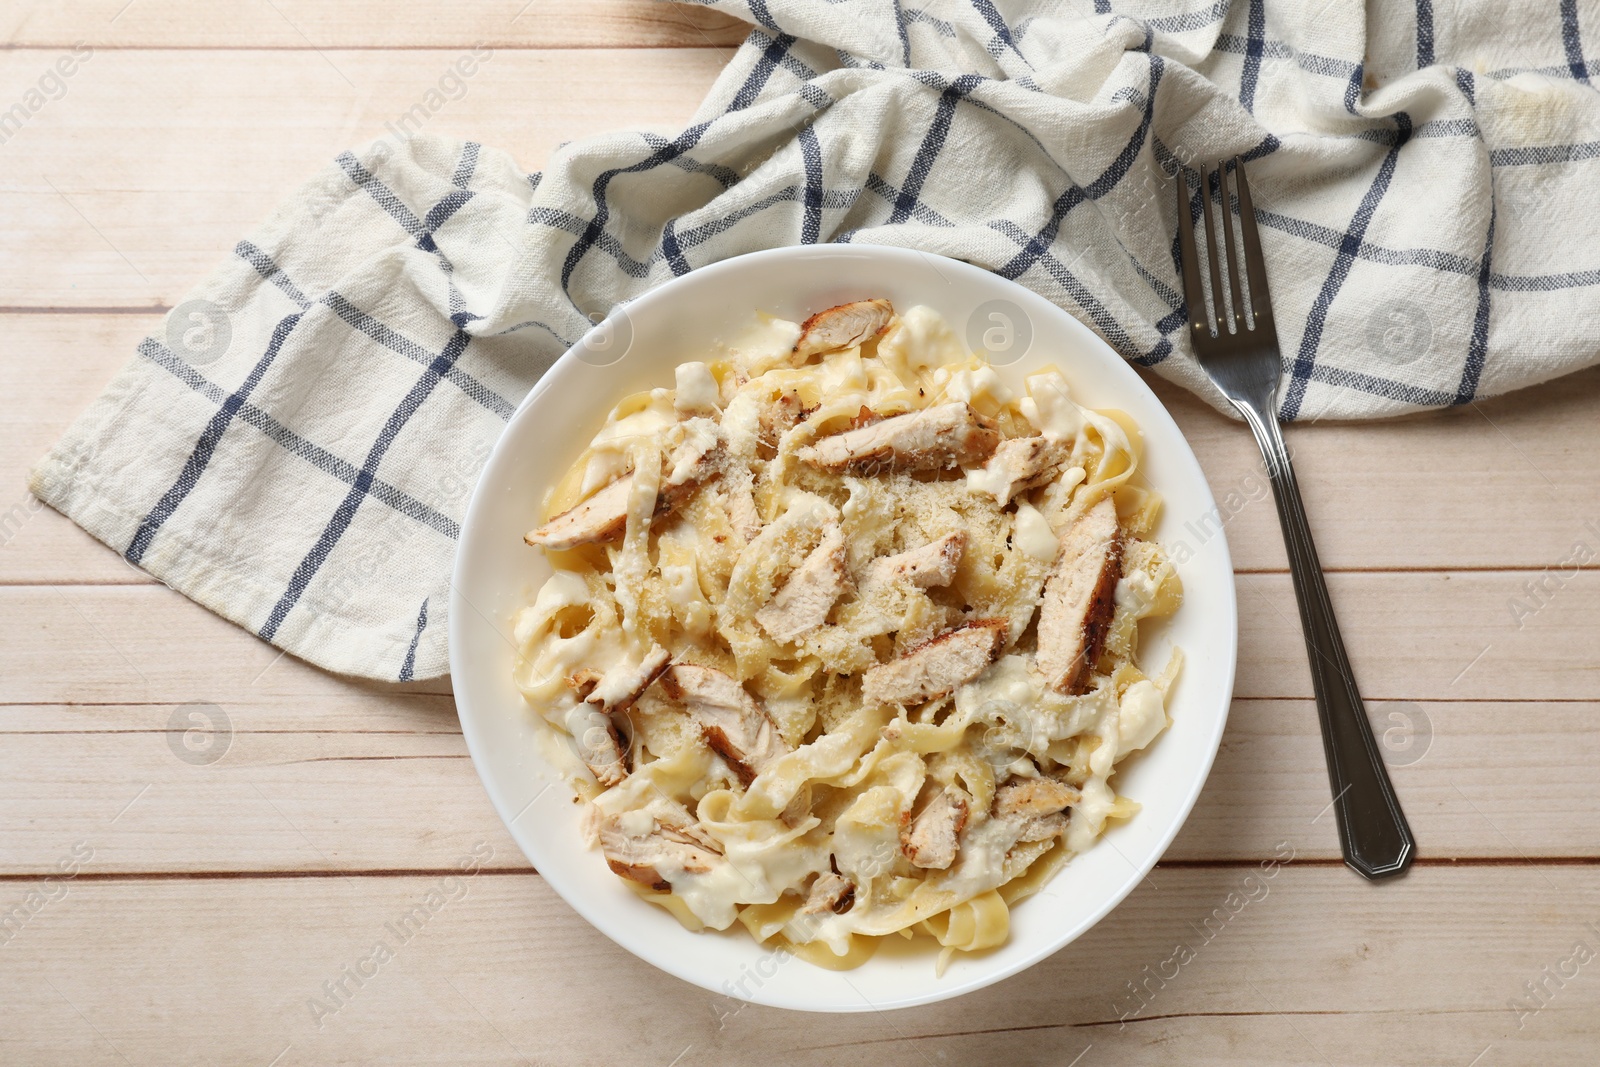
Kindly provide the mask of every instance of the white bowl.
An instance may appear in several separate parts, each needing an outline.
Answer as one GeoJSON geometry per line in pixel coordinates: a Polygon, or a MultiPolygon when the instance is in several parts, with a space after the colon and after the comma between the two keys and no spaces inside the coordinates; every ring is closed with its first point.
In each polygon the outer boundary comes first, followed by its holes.
{"type": "Polygon", "coordinates": [[[534,866],[571,907],[615,942],[654,966],[718,994],[789,1009],[843,1012],[909,1007],[956,997],[1017,973],[1075,940],[1121,901],[1149,872],[1182,826],[1207,776],[1224,729],[1235,669],[1236,611],[1231,562],[1205,478],[1180,431],[1150,389],[1114,351],[1071,315],[1016,284],[962,262],[897,248],[828,245],[786,248],[746,255],[707,266],[652,290],[590,332],[551,368],[516,412],[485,467],[462,528],[450,609],[450,655],[455,697],[468,748],[496,809],[534,866]],[[998,372],[1014,388],[1033,370],[1054,362],[1085,406],[1123,409],[1143,428],[1146,481],[1166,499],[1157,537],[1180,556],[1185,598],[1176,616],[1143,632],[1142,661],[1160,667],[1173,644],[1183,649],[1187,661],[1168,702],[1172,727],[1118,770],[1117,789],[1144,808],[1062,869],[1042,892],[1013,909],[1011,936],[1002,948],[956,957],[943,976],[935,976],[936,945],[886,938],[877,956],[856,970],[832,973],[754,943],[738,923],[728,933],[689,933],[664,911],[629,892],[579,836],[579,809],[545,757],[537,732],[546,730],[514,686],[510,619],[532,599],[550,571],[541,553],[522,544],[548,487],[570,467],[617,400],[634,391],[673,384],[676,363],[705,356],[719,338],[731,337],[761,309],[795,321],[845,300],[882,296],[902,309],[921,303],[940,311],[959,333],[976,316],[978,329],[1005,327],[986,302],[1007,301],[1000,312],[1033,329],[1030,348],[998,372]]]}

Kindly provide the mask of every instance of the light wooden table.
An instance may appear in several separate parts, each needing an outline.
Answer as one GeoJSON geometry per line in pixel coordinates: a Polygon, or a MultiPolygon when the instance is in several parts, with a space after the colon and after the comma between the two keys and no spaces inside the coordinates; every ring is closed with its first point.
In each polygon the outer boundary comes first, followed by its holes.
{"type": "Polygon", "coordinates": [[[532,171],[558,143],[609,127],[672,129],[684,122],[744,31],[722,17],[623,0],[438,2],[272,0],[225,6],[190,0],[11,0],[0,12],[0,108],[18,100],[78,40],[93,54],[0,148],[0,911],[21,906],[0,938],[0,1064],[277,1064],[392,1062],[677,1065],[762,1062],[1003,1063],[1559,1064],[1596,1062],[1600,1004],[1600,910],[1600,607],[1597,565],[1562,571],[1576,542],[1600,554],[1600,372],[1432,417],[1376,425],[1295,427],[1289,435],[1351,651],[1421,847],[1417,867],[1399,883],[1371,887],[1340,866],[1305,660],[1279,533],[1249,434],[1170,387],[1160,388],[1230,510],[1242,626],[1236,701],[1216,770],[1165,863],[1082,940],[1023,975],[953,1003],[885,1015],[822,1018],[736,1005],[654,971],[594,932],[543,884],[500,826],[468,761],[446,684],[381,687],[332,678],[289,658],[164,588],[25,495],[24,473],[183,293],[296,184],[344,148],[374,137],[476,41],[494,53],[430,127],[508,148],[532,171]],[[474,854],[484,869],[402,946],[385,926],[474,854]],[[231,724],[210,762],[174,743],[174,708],[214,704],[231,724]],[[395,955],[320,1021],[307,1005],[383,939],[395,955]],[[1294,857],[1268,881],[1248,877],[1273,855],[1294,857]],[[1198,950],[1180,970],[1167,962],[1180,942],[1198,950]]]}

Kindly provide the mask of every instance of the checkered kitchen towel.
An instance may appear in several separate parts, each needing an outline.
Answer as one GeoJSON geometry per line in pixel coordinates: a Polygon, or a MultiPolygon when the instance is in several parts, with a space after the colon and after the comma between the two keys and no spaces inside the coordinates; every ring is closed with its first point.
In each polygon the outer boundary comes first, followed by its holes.
{"type": "Polygon", "coordinates": [[[610,133],[567,145],[531,177],[500,152],[421,135],[342,156],[281,209],[179,307],[35,471],[34,492],[171,586],[272,642],[330,670],[381,678],[418,679],[446,672],[445,615],[454,542],[473,478],[508,417],[543,370],[607,308],[698,265],[769,246],[826,241],[898,244],[969,260],[1029,286],[1083,318],[1128,358],[1216,400],[1185,348],[1168,169],[1174,162],[1246,155],[1262,221],[1286,372],[1283,417],[1368,417],[1462,403],[1594,363],[1597,344],[1578,324],[1600,322],[1600,107],[1585,46],[1600,39],[1600,6],[1567,0],[1500,4],[1305,3],[1223,0],[1176,15],[1169,0],[717,0],[713,5],[757,24],[688,128],[675,137],[610,133]]]}

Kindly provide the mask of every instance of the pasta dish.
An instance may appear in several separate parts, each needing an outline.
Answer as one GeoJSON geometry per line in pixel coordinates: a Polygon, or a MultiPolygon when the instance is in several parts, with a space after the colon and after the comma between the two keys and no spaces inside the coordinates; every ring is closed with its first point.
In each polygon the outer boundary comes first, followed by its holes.
{"type": "Polygon", "coordinates": [[[933,310],[868,299],[828,309],[799,324],[765,316],[702,361],[678,365],[674,385],[624,397],[545,501],[544,520],[525,540],[545,553],[554,573],[515,619],[516,681],[528,702],[564,743],[587,834],[615,875],[693,930],[744,927],[755,937],[824,967],[859,966],[884,936],[931,937],[950,955],[998,946],[1009,936],[1009,909],[1137,807],[1111,784],[1119,761],[1150,744],[1168,723],[1164,704],[1182,656],[1149,674],[1137,663],[1138,621],[1176,611],[1182,592],[1174,565],[1149,536],[1161,502],[1137,481],[1141,435],[1122,413],[1080,407],[1056,369],[1031,374],[1017,394],[933,310]]]}

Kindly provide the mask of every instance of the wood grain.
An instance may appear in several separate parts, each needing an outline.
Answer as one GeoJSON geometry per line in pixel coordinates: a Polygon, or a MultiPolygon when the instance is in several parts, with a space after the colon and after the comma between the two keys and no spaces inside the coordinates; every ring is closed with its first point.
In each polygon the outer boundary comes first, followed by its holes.
{"type": "Polygon", "coordinates": [[[196,606],[163,585],[148,584],[128,586],[16,586],[0,588],[0,703],[149,702],[291,700],[352,695],[448,692],[447,680],[390,685],[330,675],[278,650],[253,635],[196,606]]]}
{"type": "MultiPolygon", "coordinates": [[[[376,1062],[502,1064],[702,1064],[971,1063],[1065,1065],[1092,1046],[1080,1064],[1167,1063],[1178,1049],[1185,1064],[1236,1065],[1262,1053],[1272,1064],[1469,1064],[1537,1064],[1564,1062],[1593,1037],[1600,987],[1586,969],[1522,1022],[1507,1004],[1572,953],[1574,940],[1595,944],[1600,887],[1586,869],[1420,869],[1378,892],[1343,870],[1289,864],[1267,879],[1236,870],[1161,871],[1083,938],[1027,972],[987,990],[929,1008],[828,1018],[740,1005],[652,970],[579,920],[538,877],[481,874],[403,945],[385,927],[438,882],[437,877],[67,882],[64,898],[44,906],[0,952],[12,1024],[0,1032],[0,1060],[41,1065],[119,1063],[367,1064],[376,1062]],[[384,939],[394,956],[318,1025],[308,1001],[384,939]],[[1224,922],[1201,926],[1235,891],[1255,897],[1224,922]],[[1195,954],[1181,969],[1167,963],[1180,943],[1195,954]]],[[[465,857],[478,842],[469,832],[450,842],[465,857]]]]}
{"type": "MultiPolygon", "coordinates": [[[[1546,599],[1541,609],[1519,619],[1511,605],[1533,600],[1525,592],[1527,573],[1502,571],[1452,572],[1338,573],[1327,581],[1361,690],[1368,700],[1592,700],[1599,665],[1592,652],[1600,638],[1600,572],[1584,569],[1546,599]]],[[[1241,575],[1236,579],[1240,608],[1240,649],[1236,696],[1311,696],[1309,669],[1287,574],[1241,575]]]]}
{"type": "Polygon", "coordinates": [[[399,5],[381,0],[346,0],[332,5],[305,0],[274,0],[270,3],[215,5],[178,0],[81,0],[72,3],[18,0],[0,11],[0,37],[9,47],[60,48],[82,40],[97,49],[155,48],[236,49],[389,49],[462,48],[482,43],[498,48],[559,49],[694,47],[736,47],[750,31],[747,22],[701,7],[643,0],[585,0],[580,5],[553,0],[482,0],[450,5],[446,18],[420,4],[399,5]]]}
{"type": "MultiPolygon", "coordinates": [[[[97,53],[66,81],[65,96],[48,102],[3,144],[0,168],[0,307],[172,306],[283,199],[345,149],[371,142],[436,84],[462,53],[456,49],[409,51],[108,51],[97,53]]],[[[526,170],[538,170],[558,143],[623,128],[676,132],[686,123],[728,56],[710,48],[497,51],[428,122],[426,132],[468,138],[510,153],[526,170]]],[[[59,57],[53,51],[28,49],[0,53],[0,101],[18,100],[59,57]]]]}
{"type": "MultiPolygon", "coordinates": [[[[1592,460],[1600,403],[1600,368],[1592,368],[1543,385],[1462,407],[1381,422],[1294,424],[1285,431],[1321,559],[1326,570],[1372,570],[1545,568],[1571,558],[1575,542],[1586,542],[1592,566],[1600,565],[1600,467],[1592,460]]],[[[1242,424],[1221,418],[1191,393],[1145,374],[1176,419],[1206,471],[1238,570],[1285,569],[1286,557],[1276,512],[1254,440],[1242,424]]],[[[1203,532],[1206,521],[1183,517],[1203,532]]]]}
{"type": "Polygon", "coordinates": [[[32,498],[27,489],[27,473],[102,390],[118,368],[130,359],[139,340],[162,327],[159,315],[0,314],[0,329],[9,340],[0,355],[0,397],[34,397],[29,404],[8,404],[0,413],[0,583],[25,582],[125,584],[154,582],[147,573],[127,563],[66,518],[32,498]]]}

